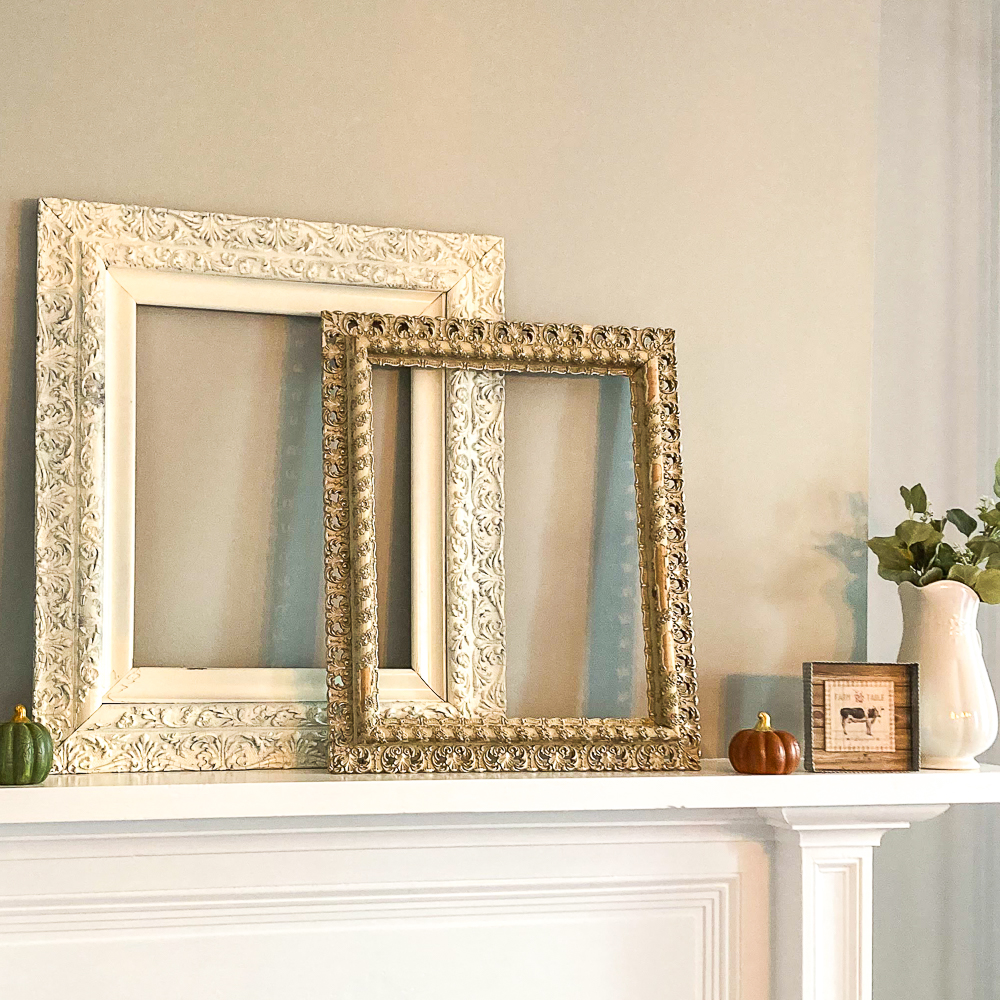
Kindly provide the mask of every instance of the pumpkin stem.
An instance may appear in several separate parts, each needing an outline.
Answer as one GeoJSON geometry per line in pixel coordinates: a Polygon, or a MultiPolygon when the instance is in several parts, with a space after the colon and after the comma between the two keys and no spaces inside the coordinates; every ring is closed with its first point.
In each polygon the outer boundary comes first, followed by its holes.
{"type": "Polygon", "coordinates": [[[12,722],[26,722],[30,721],[27,716],[25,707],[22,705],[16,705],[12,722]]]}
{"type": "Polygon", "coordinates": [[[756,732],[767,732],[771,731],[770,716],[765,712],[759,712],[758,719],[757,725],[753,728],[756,732]]]}

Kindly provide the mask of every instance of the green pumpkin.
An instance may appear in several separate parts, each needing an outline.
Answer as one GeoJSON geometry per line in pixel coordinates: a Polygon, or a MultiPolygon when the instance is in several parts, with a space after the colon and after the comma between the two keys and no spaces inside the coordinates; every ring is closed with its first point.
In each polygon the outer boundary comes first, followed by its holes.
{"type": "Polygon", "coordinates": [[[48,774],[52,765],[53,747],[51,736],[46,728],[28,719],[24,706],[17,705],[12,721],[0,726],[0,785],[28,785],[41,783],[48,774]]]}

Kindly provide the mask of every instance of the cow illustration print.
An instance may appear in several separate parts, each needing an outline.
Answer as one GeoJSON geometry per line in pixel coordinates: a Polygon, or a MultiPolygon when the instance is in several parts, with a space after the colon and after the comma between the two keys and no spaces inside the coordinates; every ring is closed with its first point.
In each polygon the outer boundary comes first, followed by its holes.
{"type": "Polygon", "coordinates": [[[858,752],[895,750],[894,687],[892,680],[826,680],[825,685],[825,750],[830,751],[858,752]]]}

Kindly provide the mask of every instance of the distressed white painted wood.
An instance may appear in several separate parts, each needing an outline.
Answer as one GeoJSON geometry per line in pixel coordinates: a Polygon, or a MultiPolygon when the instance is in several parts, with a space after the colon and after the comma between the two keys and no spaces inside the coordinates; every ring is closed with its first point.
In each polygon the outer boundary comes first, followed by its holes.
{"type": "Polygon", "coordinates": [[[1000,767],[964,774],[738,776],[723,762],[710,760],[700,774],[339,778],[314,771],[73,775],[51,778],[41,787],[0,789],[0,966],[9,989],[31,988],[34,996],[108,997],[110,984],[126,984],[152,997],[181,970],[190,993],[253,1000],[321,988],[338,997],[394,998],[543,996],[552,1000],[641,996],[688,1000],[864,1000],[871,997],[871,866],[873,850],[884,832],[936,815],[951,802],[1000,802],[1000,767]]]}
{"type": "MultiPolygon", "coordinates": [[[[45,199],[39,202],[36,376],[36,617],[34,715],[54,732],[56,770],[69,772],[324,767],[328,726],[325,701],[306,672],[275,674],[274,690],[268,690],[269,671],[235,670],[210,683],[190,669],[166,673],[133,662],[135,454],[135,329],[137,304],[314,316],[328,308],[487,318],[503,316],[503,241],[492,237],[45,199]],[[140,692],[167,692],[155,701],[138,701],[140,692]],[[208,702],[202,688],[219,689],[208,702]]],[[[474,579],[492,595],[503,570],[499,536],[472,533],[470,520],[450,496],[449,544],[420,567],[421,603],[413,608],[414,628],[436,627],[441,635],[414,648],[416,655],[438,658],[413,670],[386,671],[381,696],[400,713],[424,714],[430,705],[461,696],[450,664],[473,656],[482,627],[495,648],[503,631],[499,610],[483,598],[473,614],[473,587],[458,587],[458,580],[474,579]]],[[[484,385],[500,378],[470,372],[444,379],[439,373],[420,376],[417,399],[434,406],[443,435],[487,428],[483,455],[502,449],[502,436],[494,433],[496,402],[480,408],[484,385]]],[[[421,483],[421,516],[433,515],[435,526],[446,517],[444,472],[421,483]]],[[[449,450],[443,441],[429,444],[434,465],[443,467],[449,450]]],[[[423,466],[423,436],[416,434],[415,469],[423,466]]],[[[503,673],[502,640],[490,664],[503,673]]],[[[494,496],[502,496],[502,486],[488,470],[494,496]]],[[[414,536],[427,533],[417,521],[414,536]]]]}

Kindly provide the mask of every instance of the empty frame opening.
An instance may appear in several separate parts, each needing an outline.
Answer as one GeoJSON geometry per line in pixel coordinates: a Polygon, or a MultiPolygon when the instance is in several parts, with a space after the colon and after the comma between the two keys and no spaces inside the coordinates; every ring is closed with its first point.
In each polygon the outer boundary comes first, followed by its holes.
{"type": "MultiPolygon", "coordinates": [[[[105,627],[110,701],[322,700],[325,689],[325,612],[322,427],[322,337],[319,316],[305,314],[288,283],[279,283],[281,314],[234,312],[227,308],[194,309],[138,303],[113,282],[109,303],[108,366],[108,432],[105,627]]],[[[382,695],[390,700],[435,700],[447,697],[444,639],[444,386],[443,373],[379,371],[373,386],[373,409],[382,444],[375,494],[390,563],[380,567],[380,607],[392,622],[382,664],[402,668],[385,674],[382,695]],[[410,452],[416,456],[417,476],[411,476],[410,452]]],[[[396,292],[346,288],[353,306],[383,311],[396,292]]],[[[440,313],[445,299],[428,295],[419,312],[440,313]]],[[[164,292],[155,282],[146,292],[164,292]]]]}
{"type": "Polygon", "coordinates": [[[411,521],[411,376],[410,369],[372,366],[372,415],[375,505],[378,659],[379,667],[389,669],[410,668],[412,664],[411,567],[412,544],[411,521]]]}
{"type": "Polygon", "coordinates": [[[648,715],[629,380],[626,376],[540,374],[516,372],[505,375],[505,514],[504,518],[507,712],[510,717],[567,717],[628,718],[648,715]]]}
{"type": "Polygon", "coordinates": [[[135,587],[133,663],[138,666],[323,668],[324,664],[321,392],[321,339],[317,318],[139,306],[136,321],[135,587]]]}

